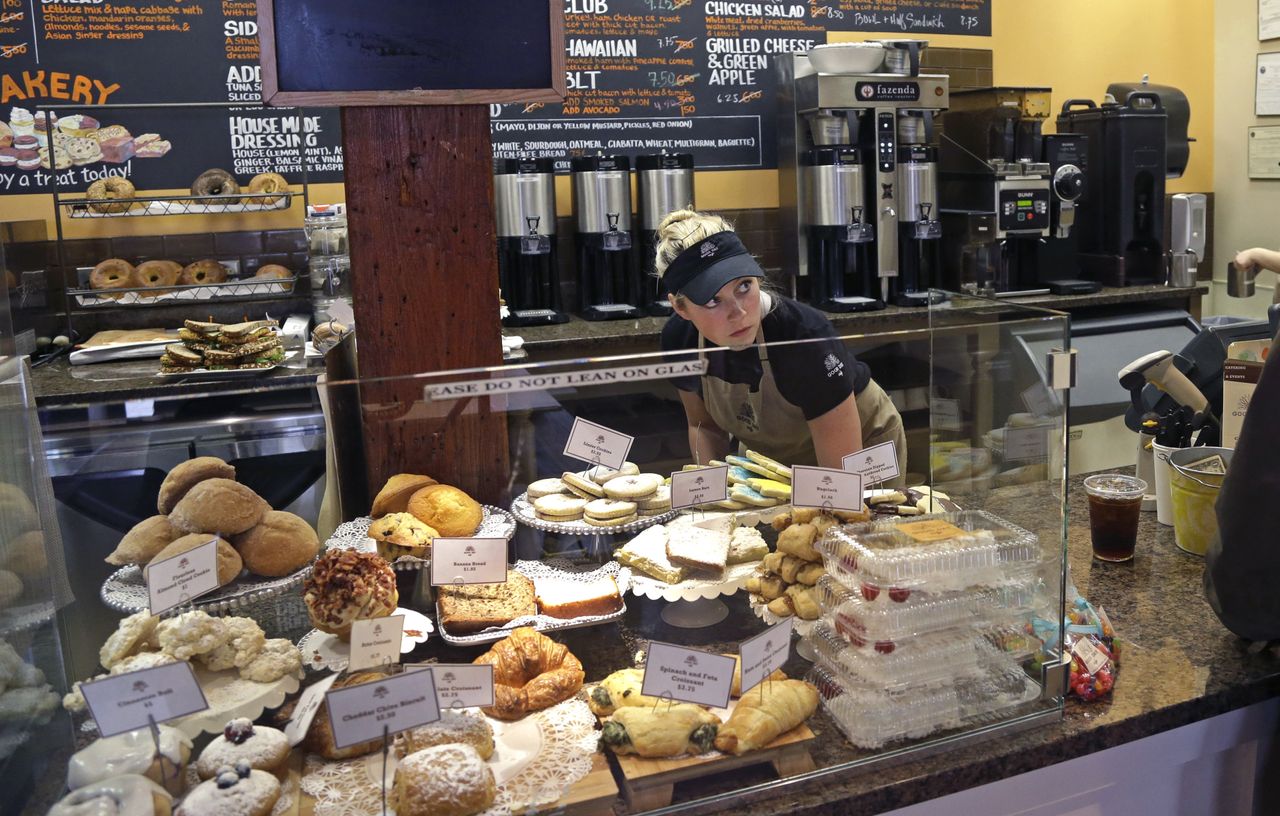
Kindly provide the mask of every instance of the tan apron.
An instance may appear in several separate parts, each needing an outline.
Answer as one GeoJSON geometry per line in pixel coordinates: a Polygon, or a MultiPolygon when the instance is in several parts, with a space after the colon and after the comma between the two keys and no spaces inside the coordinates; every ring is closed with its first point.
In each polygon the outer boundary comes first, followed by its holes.
{"type": "MultiPolygon", "coordinates": [[[[749,447],[784,464],[817,465],[816,453],[808,423],[801,408],[787,401],[779,391],[771,367],[761,326],[757,331],[756,346],[762,369],[759,390],[753,391],[746,383],[733,383],[706,374],[701,377],[703,403],[718,426],[739,441],[740,453],[749,447]]],[[[906,439],[900,416],[885,392],[872,380],[855,400],[862,426],[862,448],[891,440],[895,441],[900,473],[905,474],[906,439]]],[[[705,351],[705,339],[699,335],[699,352],[705,351]]]]}

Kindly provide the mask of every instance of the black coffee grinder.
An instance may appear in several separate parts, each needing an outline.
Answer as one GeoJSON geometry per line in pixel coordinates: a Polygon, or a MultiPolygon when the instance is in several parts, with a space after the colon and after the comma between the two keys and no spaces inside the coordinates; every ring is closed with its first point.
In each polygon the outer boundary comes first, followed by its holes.
{"type": "Polygon", "coordinates": [[[660,281],[655,274],[655,263],[659,224],[673,211],[696,208],[694,196],[694,159],[692,154],[681,153],[671,154],[663,153],[636,156],[637,191],[639,199],[639,239],[641,258],[643,306],[650,315],[663,317],[671,315],[672,309],[660,281]]]}
{"type": "Polygon", "coordinates": [[[505,326],[522,326],[565,323],[569,316],[562,311],[555,236],[556,230],[554,159],[494,159],[494,185],[500,286],[510,314],[502,320],[505,326]]]}
{"type": "Polygon", "coordinates": [[[572,206],[577,229],[578,299],[582,316],[589,320],[627,319],[641,316],[643,312],[637,305],[643,302],[639,269],[631,236],[632,205],[629,158],[622,156],[585,156],[571,159],[572,206]]]}

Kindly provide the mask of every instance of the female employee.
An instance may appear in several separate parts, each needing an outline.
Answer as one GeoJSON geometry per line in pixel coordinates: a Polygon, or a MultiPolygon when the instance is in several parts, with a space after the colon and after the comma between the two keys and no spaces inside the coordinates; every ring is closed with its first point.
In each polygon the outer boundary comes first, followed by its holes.
{"type": "Polygon", "coordinates": [[[727,222],[715,215],[683,210],[672,213],[660,224],[655,267],[675,312],[662,331],[662,349],[672,351],[721,346],[730,350],[709,356],[707,371],[700,377],[676,382],[686,412],[691,452],[700,464],[729,454],[729,439],[787,465],[807,464],[840,469],[845,455],[885,441],[894,440],[900,474],[905,474],[905,436],[901,419],[885,392],[872,380],[867,366],[855,358],[820,311],[760,287],[764,274],[727,222]]]}

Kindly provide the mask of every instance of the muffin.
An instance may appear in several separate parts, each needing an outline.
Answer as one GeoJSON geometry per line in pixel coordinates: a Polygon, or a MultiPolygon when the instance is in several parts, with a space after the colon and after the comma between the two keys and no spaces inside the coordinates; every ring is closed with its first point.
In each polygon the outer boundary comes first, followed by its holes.
{"type": "Polygon", "coordinates": [[[384,617],[393,613],[398,603],[395,573],[387,562],[377,555],[349,550],[328,550],[316,563],[304,586],[304,599],[313,624],[322,631],[337,635],[343,641],[348,641],[352,624],[356,620],[384,617]]]}
{"type": "Polygon", "coordinates": [[[435,529],[441,537],[463,537],[473,535],[479,527],[483,518],[483,507],[463,491],[453,486],[437,484],[417,490],[409,499],[407,511],[427,525],[435,529]]]}
{"type": "Polygon", "coordinates": [[[389,561],[403,555],[425,558],[430,556],[431,541],[439,535],[437,531],[406,511],[387,515],[371,524],[367,535],[376,542],[378,554],[389,561]]]}
{"type": "Polygon", "coordinates": [[[376,519],[391,513],[405,512],[410,497],[419,490],[425,487],[437,484],[436,480],[428,476],[413,474],[397,474],[388,479],[373,501],[370,516],[376,519]]]}

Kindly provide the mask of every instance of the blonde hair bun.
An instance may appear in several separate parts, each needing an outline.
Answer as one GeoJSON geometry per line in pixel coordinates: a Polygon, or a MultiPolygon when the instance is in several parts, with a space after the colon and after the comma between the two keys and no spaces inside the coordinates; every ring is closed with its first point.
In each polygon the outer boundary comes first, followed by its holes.
{"type": "Polygon", "coordinates": [[[670,212],[658,225],[657,246],[655,256],[655,273],[660,279],[670,264],[683,250],[719,232],[733,231],[732,225],[721,216],[685,209],[670,212]]]}

